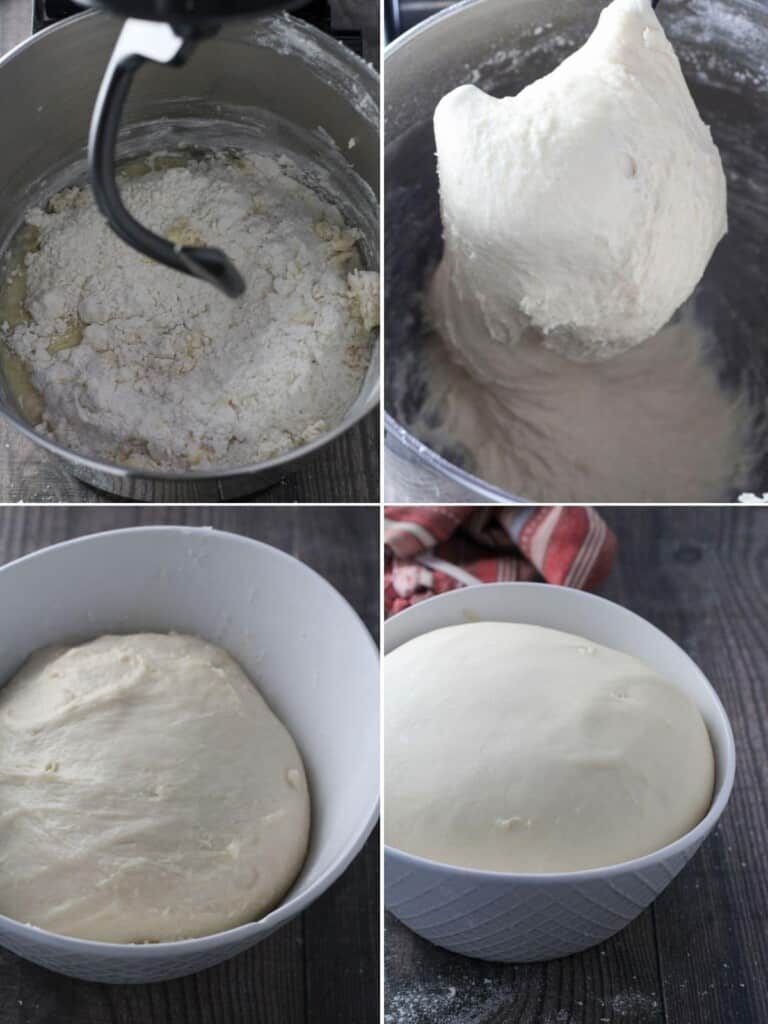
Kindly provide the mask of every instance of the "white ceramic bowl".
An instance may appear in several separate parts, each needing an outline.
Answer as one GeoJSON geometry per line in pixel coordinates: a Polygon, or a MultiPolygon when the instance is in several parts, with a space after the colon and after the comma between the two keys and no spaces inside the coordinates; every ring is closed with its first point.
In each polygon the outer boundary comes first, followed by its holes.
{"type": "Polygon", "coordinates": [[[716,758],[715,792],[709,812],[699,824],[680,839],[647,856],[609,867],[559,874],[517,874],[458,868],[385,847],[385,904],[410,929],[439,946],[465,955],[491,961],[518,962],[546,960],[579,952],[614,935],[648,906],[680,871],[714,827],[726,806],[734,779],[735,751],[730,722],[712,686],[685,652],[657,628],[630,611],[603,598],[572,589],[533,583],[500,583],[470,587],[423,601],[386,622],[384,645],[386,652],[421,634],[445,626],[478,620],[519,622],[561,629],[639,657],[693,698],[707,725],[716,758]]]}
{"type": "Polygon", "coordinates": [[[181,631],[201,636],[226,648],[256,681],[269,704],[292,732],[302,753],[309,777],[313,819],[309,855],[298,880],[280,905],[263,919],[203,938],[143,945],[98,943],[53,934],[0,915],[0,943],[21,956],[60,973],[94,981],[143,982],[170,979],[214,965],[260,941],[304,909],[333,883],[360,849],[376,821],[378,806],[378,651],[366,628],[342,596],[313,570],[279,550],[241,536],[204,528],[150,527],[95,534],[38,551],[0,568],[0,605],[3,609],[0,650],[0,680],[7,681],[32,651],[53,642],[80,641],[108,632],[181,631]]]}

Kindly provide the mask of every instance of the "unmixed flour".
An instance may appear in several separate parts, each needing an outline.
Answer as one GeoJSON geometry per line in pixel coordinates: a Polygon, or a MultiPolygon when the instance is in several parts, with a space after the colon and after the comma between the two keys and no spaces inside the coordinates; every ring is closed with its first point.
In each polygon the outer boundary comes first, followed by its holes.
{"type": "Polygon", "coordinates": [[[195,158],[157,157],[131,165],[120,183],[126,205],[143,223],[178,244],[218,246],[229,255],[247,282],[244,296],[233,302],[212,287],[153,262],[124,244],[107,226],[87,189],[69,188],[26,215],[26,255],[7,280],[0,315],[10,359],[5,374],[29,385],[19,401],[42,433],[79,452],[129,465],[166,469],[233,467],[276,457],[326,432],[340,421],[358,393],[370,356],[370,332],[378,321],[378,274],[360,269],[359,230],[347,226],[340,211],[298,180],[298,169],[288,157],[272,159],[259,154],[216,153],[195,158]]]}

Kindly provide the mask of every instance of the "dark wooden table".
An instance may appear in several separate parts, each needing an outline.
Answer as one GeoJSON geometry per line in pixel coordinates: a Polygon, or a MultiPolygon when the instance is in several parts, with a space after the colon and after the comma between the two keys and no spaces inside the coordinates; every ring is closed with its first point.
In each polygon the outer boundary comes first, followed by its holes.
{"type": "Polygon", "coordinates": [[[385,946],[385,1024],[761,1024],[768,1021],[768,809],[768,508],[729,507],[696,509],[604,509],[604,515],[619,536],[620,550],[616,568],[601,593],[643,615],[681,644],[715,685],[731,719],[736,739],[738,763],[735,787],[725,816],[689,865],[647,911],[613,939],[582,954],[543,964],[503,965],[475,961],[442,951],[415,936],[387,914],[385,946]]]}
{"type": "MultiPolygon", "coordinates": [[[[342,877],[302,915],[257,946],[222,965],[184,979],[145,986],[109,986],[68,979],[35,966],[0,948],[0,1024],[372,1024],[379,1020],[379,844],[375,833],[342,877]]],[[[7,508],[0,508],[0,563],[66,538],[118,527],[159,523],[207,525],[252,536],[288,551],[321,573],[346,596],[375,636],[378,632],[379,613],[378,592],[378,510],[374,508],[233,509],[84,508],[7,508]]]]}
{"type": "MultiPolygon", "coordinates": [[[[354,503],[379,501],[379,412],[375,411],[320,452],[315,460],[268,489],[236,501],[254,503],[299,502],[310,504],[327,502],[354,503]]],[[[0,421],[0,503],[112,503],[122,499],[93,489],[75,478],[62,460],[50,455],[4,422],[0,421]]]]}
{"type": "MultiPolygon", "coordinates": [[[[321,452],[314,461],[267,490],[242,500],[262,503],[275,502],[376,502],[379,497],[379,411],[376,410],[321,452]]],[[[0,421],[0,502],[108,502],[118,500],[94,490],[71,475],[63,462],[47,453],[6,423],[0,421]]],[[[332,0],[333,28],[339,31],[353,27],[362,33],[364,56],[378,67],[378,4],[373,0],[332,0]]],[[[34,0],[0,0],[0,56],[32,33],[34,0]]]]}

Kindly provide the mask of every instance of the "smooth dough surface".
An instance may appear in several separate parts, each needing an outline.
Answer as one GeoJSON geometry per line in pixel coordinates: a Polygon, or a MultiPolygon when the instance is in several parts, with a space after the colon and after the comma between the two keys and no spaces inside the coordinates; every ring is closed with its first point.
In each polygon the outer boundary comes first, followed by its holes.
{"type": "Polygon", "coordinates": [[[483,368],[483,348],[489,341],[513,345],[527,323],[544,332],[544,344],[573,359],[609,358],[656,333],[693,291],[726,227],[726,184],[719,153],[693,102],[674,52],[648,0],[615,0],[604,9],[590,39],[551,73],[511,97],[495,99],[472,85],[463,85],[442,97],[434,116],[445,246],[431,305],[439,309],[437,329],[483,368]]]}
{"type": "Polygon", "coordinates": [[[60,934],[111,942],[166,941],[214,933],[260,917],[279,901],[296,877],[306,855],[310,814],[309,796],[301,757],[291,736],[235,661],[221,649],[196,637],[172,634],[105,636],[77,647],[46,649],[35,654],[0,694],[0,913],[60,934]]]}
{"type": "Polygon", "coordinates": [[[439,629],[420,636],[389,653],[384,660],[385,799],[384,826],[388,845],[439,862],[480,869],[529,873],[576,871],[623,862],[659,849],[686,833],[707,813],[714,789],[714,758],[704,721],[691,699],[636,658],[556,630],[520,624],[483,622],[439,629]]]}

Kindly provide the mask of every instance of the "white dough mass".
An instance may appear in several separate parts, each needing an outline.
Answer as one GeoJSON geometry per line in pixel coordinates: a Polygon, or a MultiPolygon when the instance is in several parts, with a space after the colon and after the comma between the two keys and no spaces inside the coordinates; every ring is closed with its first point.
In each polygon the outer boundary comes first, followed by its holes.
{"type": "Polygon", "coordinates": [[[221,649],[192,636],[155,634],[102,637],[81,646],[40,650],[0,692],[0,914],[61,934],[110,942],[166,941],[214,933],[260,917],[273,908],[295,880],[307,851],[310,801],[302,761],[293,740],[235,661],[221,649]]]}
{"type": "Polygon", "coordinates": [[[571,358],[607,358],[657,333],[693,291],[726,227],[726,184],[719,153],[692,100],[675,54],[648,0],[615,0],[604,9],[590,39],[551,73],[511,97],[495,99],[472,85],[462,85],[441,99],[434,116],[445,249],[436,285],[440,290],[439,329],[455,347],[492,342],[513,345],[519,336],[521,319],[544,332],[544,344],[571,358]]]}
{"type": "Polygon", "coordinates": [[[439,629],[420,636],[389,653],[384,661],[385,832],[388,845],[439,862],[479,869],[528,873],[574,871],[619,863],[650,853],[681,837],[701,820],[710,806],[714,782],[714,759],[705,723],[691,700],[638,659],[558,630],[519,624],[484,622],[439,629]]]}

